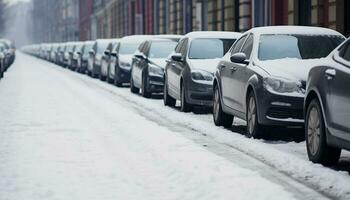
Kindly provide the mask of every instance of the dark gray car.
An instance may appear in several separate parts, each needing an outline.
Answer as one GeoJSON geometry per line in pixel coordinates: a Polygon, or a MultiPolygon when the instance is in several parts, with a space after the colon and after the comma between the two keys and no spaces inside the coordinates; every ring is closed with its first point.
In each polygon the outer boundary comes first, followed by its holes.
{"type": "Polygon", "coordinates": [[[132,61],[130,86],[131,92],[135,93],[139,93],[140,88],[143,96],[148,98],[154,93],[163,92],[164,78],[164,69],[166,64],[166,60],[169,56],[169,54],[173,52],[178,41],[170,39],[158,39],[156,38],[147,40],[140,45],[138,49],[134,55],[132,61]]]}
{"type": "Polygon", "coordinates": [[[313,162],[327,165],[336,163],[340,157],[341,149],[345,149],[350,150],[350,124],[349,122],[350,116],[350,41],[349,39],[334,51],[324,60],[311,69],[308,77],[307,92],[305,103],[305,133],[307,150],[309,159],[313,162]]]}
{"type": "Polygon", "coordinates": [[[283,26],[277,26],[275,27],[268,27],[254,28],[247,32],[234,44],[229,52],[219,64],[215,75],[214,88],[214,102],[213,117],[216,125],[228,127],[232,126],[233,115],[247,121],[247,136],[257,138],[263,137],[268,127],[275,126],[280,126],[284,127],[293,126],[298,126],[302,127],[304,124],[303,109],[307,76],[312,65],[320,59],[325,57],[339,45],[344,40],[344,36],[337,32],[329,29],[313,27],[283,26]]]}
{"type": "Polygon", "coordinates": [[[89,52],[88,67],[88,74],[93,77],[95,78],[99,77],[100,79],[104,79],[107,77],[101,76],[101,70],[102,60],[104,59],[105,55],[105,53],[104,53],[106,49],[111,49],[113,40],[109,39],[99,39],[97,40],[96,40],[92,48],[89,52]]]}
{"type": "Polygon", "coordinates": [[[175,106],[176,100],[180,100],[181,104],[181,111],[186,112],[190,111],[193,105],[208,106],[212,106],[213,84],[213,75],[217,65],[220,60],[230,48],[236,39],[240,37],[241,33],[229,32],[223,32],[210,31],[206,32],[193,32],[186,35],[179,42],[174,52],[170,57],[165,68],[164,99],[164,104],[168,106],[175,106]]]}

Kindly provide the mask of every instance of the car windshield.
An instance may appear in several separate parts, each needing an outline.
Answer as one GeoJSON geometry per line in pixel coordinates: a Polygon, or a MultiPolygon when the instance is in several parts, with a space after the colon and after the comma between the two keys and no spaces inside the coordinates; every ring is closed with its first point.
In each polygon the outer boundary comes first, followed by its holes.
{"type": "Polygon", "coordinates": [[[75,52],[79,52],[78,51],[80,52],[82,49],[83,45],[80,44],[75,47],[75,52]]]}
{"type": "Polygon", "coordinates": [[[220,58],[224,56],[224,55],[229,49],[232,45],[234,43],[235,39],[224,39],[211,38],[207,39],[196,39],[191,42],[191,44],[189,52],[189,58],[192,59],[209,59],[220,58]]]}
{"type": "Polygon", "coordinates": [[[171,52],[174,51],[175,47],[177,44],[177,42],[173,41],[158,41],[156,42],[152,42],[152,43],[149,54],[149,58],[164,58],[168,57],[171,52]]]}
{"type": "Polygon", "coordinates": [[[91,44],[86,44],[84,47],[84,54],[88,54],[88,52],[92,49],[93,45],[93,43],[91,44]]]}
{"type": "Polygon", "coordinates": [[[120,46],[119,50],[119,54],[132,54],[136,51],[139,46],[141,42],[137,42],[139,43],[121,43],[120,46]]]}
{"type": "Polygon", "coordinates": [[[315,59],[325,57],[332,51],[345,39],[339,36],[323,35],[262,35],[260,38],[258,53],[259,60],[271,60],[287,58],[308,59],[315,59]]]}
{"type": "Polygon", "coordinates": [[[104,52],[107,48],[109,44],[109,42],[100,42],[102,43],[98,43],[97,49],[97,53],[101,54],[104,53],[104,52]]]}

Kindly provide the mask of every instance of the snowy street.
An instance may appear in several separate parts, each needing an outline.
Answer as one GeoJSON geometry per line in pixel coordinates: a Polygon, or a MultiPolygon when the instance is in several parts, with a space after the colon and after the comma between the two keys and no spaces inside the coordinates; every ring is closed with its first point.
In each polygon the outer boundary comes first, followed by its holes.
{"type": "Polygon", "coordinates": [[[287,141],[283,139],[271,141],[249,139],[236,132],[245,123],[239,120],[235,121],[236,128],[230,130],[214,126],[211,113],[182,113],[175,109],[163,106],[163,101],[159,98],[146,99],[140,96],[130,93],[129,88],[118,88],[114,86],[36,58],[18,52],[16,61],[0,83],[0,200],[39,199],[80,199],[84,200],[141,199],[240,199],[350,199],[350,154],[344,150],[339,165],[333,169],[314,164],[308,161],[304,142],[287,141]]]}

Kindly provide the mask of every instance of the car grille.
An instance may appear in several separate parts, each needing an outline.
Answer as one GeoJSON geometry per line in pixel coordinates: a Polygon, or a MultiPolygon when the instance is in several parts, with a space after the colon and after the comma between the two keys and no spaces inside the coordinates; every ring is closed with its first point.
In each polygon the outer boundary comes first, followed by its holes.
{"type": "Polygon", "coordinates": [[[274,118],[282,119],[286,119],[290,118],[295,119],[303,119],[303,110],[287,108],[286,107],[280,108],[282,107],[271,107],[267,112],[267,116],[274,118]]]}

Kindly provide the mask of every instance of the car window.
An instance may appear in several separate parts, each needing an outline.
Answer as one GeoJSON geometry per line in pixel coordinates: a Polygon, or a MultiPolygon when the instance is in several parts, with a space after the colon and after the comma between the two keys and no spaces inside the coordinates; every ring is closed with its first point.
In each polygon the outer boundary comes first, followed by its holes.
{"type": "Polygon", "coordinates": [[[233,54],[238,53],[241,49],[241,48],[243,45],[247,36],[248,35],[246,35],[242,37],[235,43],[234,43],[233,47],[232,45],[231,54],[233,54]]]}
{"type": "Polygon", "coordinates": [[[188,41],[188,39],[185,39],[182,45],[181,49],[181,53],[182,55],[186,55],[187,51],[188,41]]]}
{"type": "Polygon", "coordinates": [[[316,59],[326,57],[332,51],[340,44],[344,41],[344,38],[340,36],[326,35],[306,35],[298,34],[300,35],[286,34],[276,34],[272,35],[261,35],[259,43],[258,56],[259,60],[271,60],[287,58],[308,59],[316,59]]]}
{"type": "Polygon", "coordinates": [[[339,55],[341,57],[345,60],[350,62],[350,41],[346,42],[348,43],[344,43],[346,44],[342,46],[340,50],[339,55]]]}
{"type": "Polygon", "coordinates": [[[182,45],[185,39],[184,39],[180,40],[180,41],[177,45],[175,49],[176,54],[177,53],[181,53],[181,51],[182,45]]]}
{"type": "Polygon", "coordinates": [[[134,42],[136,43],[128,42],[122,42],[124,43],[120,43],[119,52],[119,54],[125,55],[129,54],[133,54],[138,48],[140,44],[140,42],[134,42]]]}
{"type": "Polygon", "coordinates": [[[138,49],[141,53],[143,48],[144,48],[146,42],[147,41],[143,42],[139,45],[138,49]]]}
{"type": "Polygon", "coordinates": [[[191,42],[189,50],[189,56],[187,56],[191,59],[209,59],[222,58],[232,45],[235,40],[233,39],[210,38],[201,38],[199,39],[195,39],[191,42]]]}
{"type": "Polygon", "coordinates": [[[175,47],[177,43],[178,42],[170,41],[155,41],[157,42],[152,42],[152,44],[149,51],[149,58],[167,58],[171,52],[173,52],[175,47]]]}
{"type": "Polygon", "coordinates": [[[241,52],[245,53],[247,58],[249,59],[250,58],[253,46],[253,35],[251,34],[246,41],[241,51],[241,52]]]}

